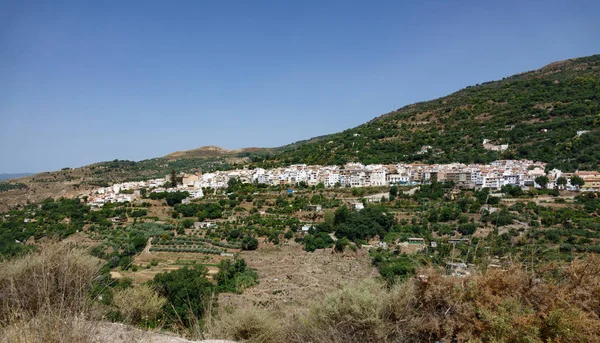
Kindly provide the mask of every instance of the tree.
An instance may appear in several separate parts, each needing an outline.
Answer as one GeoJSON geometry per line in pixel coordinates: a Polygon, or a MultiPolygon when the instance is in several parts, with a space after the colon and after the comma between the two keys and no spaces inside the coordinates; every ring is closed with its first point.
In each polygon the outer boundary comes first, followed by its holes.
{"type": "Polygon", "coordinates": [[[505,185],[501,187],[501,191],[504,193],[514,197],[518,197],[523,195],[523,193],[522,189],[518,186],[509,185],[505,185]]]}
{"type": "Polygon", "coordinates": [[[394,199],[398,194],[398,187],[394,185],[390,187],[389,196],[390,194],[390,199],[394,199]]]}
{"type": "Polygon", "coordinates": [[[258,246],[258,240],[255,238],[250,236],[246,236],[242,241],[242,250],[256,250],[258,246]]]}
{"type": "Polygon", "coordinates": [[[173,188],[177,186],[177,178],[176,171],[173,169],[171,172],[170,179],[171,185],[173,188]]]}
{"type": "Polygon", "coordinates": [[[557,186],[564,188],[567,184],[567,180],[566,178],[561,176],[556,181],[557,186]]]}
{"type": "Polygon", "coordinates": [[[206,267],[195,265],[191,267],[186,267],[170,272],[157,274],[151,284],[161,296],[165,296],[172,306],[165,306],[165,312],[167,315],[167,320],[174,324],[180,320],[187,326],[191,326],[196,318],[202,318],[205,309],[212,300],[212,296],[215,286],[206,278],[207,272],[206,267]]]}
{"type": "Polygon", "coordinates": [[[570,178],[571,184],[571,185],[575,186],[578,189],[585,184],[585,181],[580,176],[574,175],[570,178]]]}
{"type": "Polygon", "coordinates": [[[181,203],[183,199],[189,197],[189,192],[185,191],[183,192],[171,192],[167,193],[165,199],[168,205],[170,206],[174,206],[181,203]]]}
{"type": "Polygon", "coordinates": [[[547,186],[549,182],[549,178],[548,177],[544,175],[545,176],[540,176],[536,177],[534,181],[543,188],[545,189],[547,186]]]}

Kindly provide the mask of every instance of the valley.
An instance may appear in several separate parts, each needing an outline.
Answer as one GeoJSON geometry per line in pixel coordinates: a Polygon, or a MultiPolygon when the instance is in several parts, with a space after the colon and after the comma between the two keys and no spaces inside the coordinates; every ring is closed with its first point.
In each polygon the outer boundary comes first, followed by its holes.
{"type": "Polygon", "coordinates": [[[0,186],[0,268],[0,294],[10,294],[0,300],[0,326],[19,316],[42,316],[71,296],[64,313],[85,313],[87,320],[120,322],[151,330],[164,330],[195,339],[210,337],[256,342],[302,342],[519,341],[592,341],[600,336],[598,259],[600,252],[600,54],[550,64],[541,69],[466,88],[442,98],[409,105],[348,130],[279,147],[230,150],[209,146],[141,161],[115,160],[1,181],[0,186]],[[44,275],[52,275],[52,289],[39,286],[47,284],[44,275]],[[35,290],[31,294],[14,285],[22,283],[35,290]],[[46,305],[33,298],[46,298],[46,305]]]}

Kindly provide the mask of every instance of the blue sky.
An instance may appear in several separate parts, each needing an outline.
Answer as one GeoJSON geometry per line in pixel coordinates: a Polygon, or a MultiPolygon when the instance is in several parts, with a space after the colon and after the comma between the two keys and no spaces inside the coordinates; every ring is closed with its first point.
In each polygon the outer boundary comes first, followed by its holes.
{"type": "Polygon", "coordinates": [[[215,145],[230,149],[254,146],[273,147],[359,125],[379,115],[408,104],[442,96],[467,86],[538,68],[552,61],[600,53],[600,1],[214,1],[8,1],[0,1],[0,172],[41,172],[114,159],[140,160],[207,145],[215,145]]]}

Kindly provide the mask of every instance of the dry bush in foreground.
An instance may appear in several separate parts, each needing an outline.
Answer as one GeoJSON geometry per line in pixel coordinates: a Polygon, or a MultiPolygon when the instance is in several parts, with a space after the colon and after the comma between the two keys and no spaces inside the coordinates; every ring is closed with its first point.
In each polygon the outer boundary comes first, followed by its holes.
{"type": "MultiPolygon", "coordinates": [[[[359,284],[347,286],[317,302],[305,314],[286,323],[277,322],[283,335],[276,338],[281,342],[477,342],[600,342],[600,259],[596,257],[575,261],[569,266],[560,268],[549,266],[535,274],[526,272],[523,268],[516,266],[507,271],[495,270],[465,278],[444,276],[438,271],[431,269],[420,271],[421,276],[398,284],[389,290],[373,280],[366,280],[359,284]]],[[[237,317],[251,315],[254,319],[261,316],[259,309],[244,309],[222,316],[215,319],[213,327],[236,327],[235,332],[252,331],[237,317]]],[[[216,337],[242,340],[250,337],[234,336],[230,330],[214,331],[216,337]]]]}
{"type": "Polygon", "coordinates": [[[96,330],[94,323],[82,321],[71,315],[63,315],[38,313],[37,315],[27,320],[22,319],[13,321],[8,325],[4,327],[0,327],[0,343],[6,343],[92,343],[99,342],[98,336],[95,334],[96,330]]]}
{"type": "Polygon", "coordinates": [[[100,261],[81,250],[61,243],[51,243],[40,247],[38,252],[4,262],[0,266],[0,342],[91,342],[89,331],[76,318],[81,317],[85,310],[87,293],[92,282],[99,272],[101,266],[100,261]]]}
{"type": "Polygon", "coordinates": [[[324,300],[313,305],[306,316],[300,318],[298,322],[292,325],[290,330],[291,340],[302,342],[347,342],[351,341],[362,342],[372,342],[381,341],[384,323],[380,315],[380,311],[383,304],[385,292],[382,284],[372,279],[367,279],[355,285],[347,287],[326,296],[324,300]]]}
{"type": "Polygon", "coordinates": [[[205,329],[209,337],[215,337],[231,339],[236,341],[245,342],[268,343],[285,342],[283,334],[284,330],[282,321],[270,312],[252,307],[249,308],[225,309],[220,309],[216,320],[207,319],[205,329]]]}
{"type": "Polygon", "coordinates": [[[151,287],[145,284],[138,287],[124,289],[116,292],[113,299],[115,305],[123,315],[125,321],[131,324],[137,324],[143,321],[155,321],[159,315],[163,307],[166,303],[167,299],[161,296],[151,287]]]}

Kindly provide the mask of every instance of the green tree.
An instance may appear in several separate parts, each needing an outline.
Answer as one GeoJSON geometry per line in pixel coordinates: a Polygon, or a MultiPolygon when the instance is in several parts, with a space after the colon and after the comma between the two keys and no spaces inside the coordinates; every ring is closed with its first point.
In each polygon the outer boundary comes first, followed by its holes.
{"type": "Polygon", "coordinates": [[[556,181],[557,186],[564,188],[567,184],[567,180],[566,178],[561,176],[556,181]]]}
{"type": "Polygon", "coordinates": [[[172,187],[176,187],[177,185],[177,177],[175,169],[172,169],[170,177],[170,182],[172,187]]]}
{"type": "Polygon", "coordinates": [[[151,283],[159,294],[167,298],[171,305],[165,305],[165,312],[169,323],[174,324],[179,322],[186,326],[191,326],[194,322],[196,318],[202,318],[205,309],[212,301],[212,297],[216,287],[206,278],[207,274],[206,267],[195,265],[191,267],[186,267],[170,272],[157,274],[151,283]]]}
{"type": "Polygon", "coordinates": [[[256,250],[258,246],[258,240],[255,238],[250,236],[246,236],[242,241],[242,250],[256,250]]]}
{"type": "Polygon", "coordinates": [[[540,176],[536,177],[534,181],[538,184],[543,188],[545,189],[547,186],[549,182],[549,178],[548,177],[544,175],[545,176],[540,176]]]}
{"type": "Polygon", "coordinates": [[[585,184],[585,181],[580,176],[574,175],[570,178],[571,184],[571,185],[575,186],[578,189],[585,184]]]}
{"type": "Polygon", "coordinates": [[[398,194],[398,187],[394,185],[390,187],[390,191],[389,192],[390,198],[395,198],[398,194]]]}

